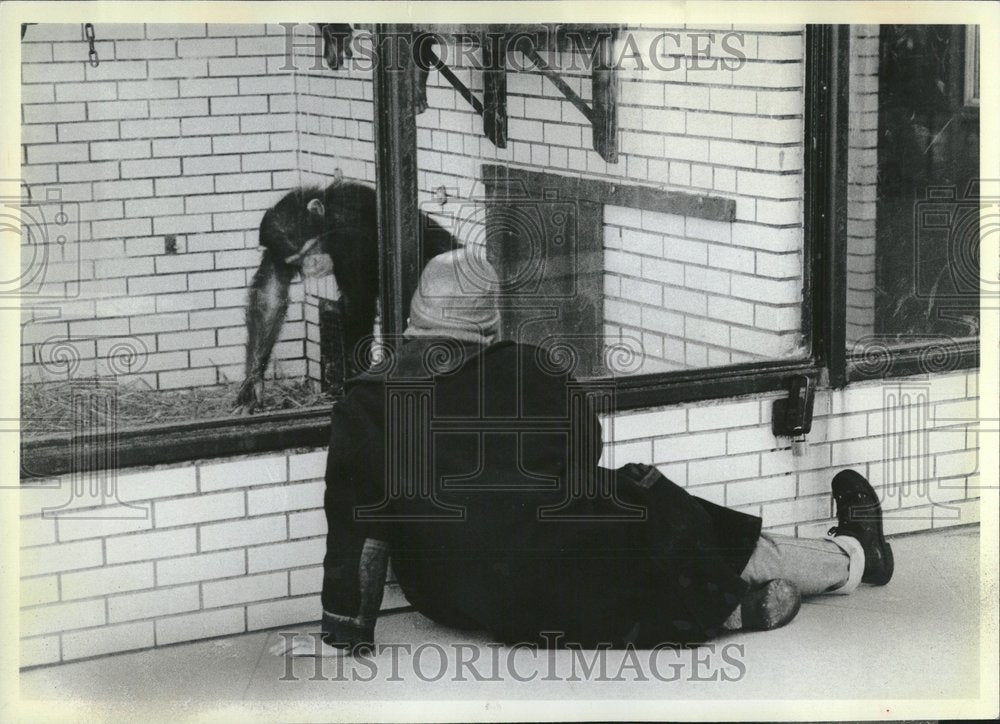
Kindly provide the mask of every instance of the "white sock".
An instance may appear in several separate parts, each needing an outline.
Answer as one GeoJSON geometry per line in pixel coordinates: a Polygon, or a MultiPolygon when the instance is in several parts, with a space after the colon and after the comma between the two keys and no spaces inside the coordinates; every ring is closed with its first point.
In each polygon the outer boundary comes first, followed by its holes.
{"type": "Polygon", "coordinates": [[[824,592],[830,594],[846,595],[854,591],[860,583],[864,572],[865,564],[865,556],[863,548],[858,540],[852,536],[844,535],[840,536],[833,536],[829,538],[849,556],[849,566],[847,582],[838,587],[824,592]]]}

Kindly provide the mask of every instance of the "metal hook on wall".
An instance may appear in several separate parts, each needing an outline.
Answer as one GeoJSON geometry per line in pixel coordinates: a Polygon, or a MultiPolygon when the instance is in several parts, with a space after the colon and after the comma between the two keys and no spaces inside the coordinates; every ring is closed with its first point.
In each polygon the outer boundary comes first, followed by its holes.
{"type": "Polygon", "coordinates": [[[84,35],[89,45],[88,58],[89,62],[92,67],[97,67],[100,62],[95,45],[95,33],[93,23],[86,23],[84,26],[84,35]]]}

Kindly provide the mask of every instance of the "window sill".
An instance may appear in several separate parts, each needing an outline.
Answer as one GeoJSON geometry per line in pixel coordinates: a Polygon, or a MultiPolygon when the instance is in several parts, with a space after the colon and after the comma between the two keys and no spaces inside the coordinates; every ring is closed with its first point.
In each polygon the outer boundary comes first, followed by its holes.
{"type": "MultiPolygon", "coordinates": [[[[309,410],[154,426],[116,431],[113,450],[103,451],[92,440],[69,433],[26,439],[21,448],[21,481],[69,473],[78,468],[73,460],[86,460],[91,468],[111,467],[124,468],[293,449],[323,447],[329,443],[330,415],[328,407],[309,410]]],[[[612,394],[610,412],[787,390],[790,377],[806,374],[816,383],[821,370],[813,360],[796,360],[620,378],[610,385],[608,380],[592,380],[593,389],[612,394]]],[[[975,340],[957,344],[945,359],[946,363],[936,364],[931,347],[893,350],[886,366],[849,358],[848,371],[849,382],[924,374],[941,374],[979,366],[979,344],[975,340]]]]}
{"type": "MultiPolygon", "coordinates": [[[[306,411],[295,411],[116,430],[108,435],[115,441],[108,448],[90,437],[63,433],[22,440],[20,477],[23,481],[69,473],[82,467],[74,461],[86,461],[86,469],[119,468],[162,464],[328,445],[330,432],[330,408],[318,408],[306,411]]],[[[805,374],[815,379],[819,372],[812,361],[764,364],[751,364],[732,367],[620,378],[611,384],[606,379],[590,381],[596,391],[611,392],[611,410],[624,410],[782,390],[786,389],[791,376],[805,374]]]]}
{"type": "Polygon", "coordinates": [[[749,363],[741,365],[620,378],[614,386],[614,409],[623,410],[715,399],[723,399],[752,394],[787,390],[790,377],[804,375],[816,382],[819,377],[819,369],[813,360],[794,360],[765,363],[749,363]]]}
{"type": "Polygon", "coordinates": [[[943,374],[979,367],[980,341],[969,339],[902,347],[886,345],[873,348],[872,356],[865,357],[847,357],[847,382],[928,374],[943,374]]]}
{"type": "Polygon", "coordinates": [[[104,446],[87,437],[64,433],[22,440],[20,477],[22,481],[68,473],[81,468],[79,461],[86,461],[87,469],[118,468],[175,463],[207,458],[215,458],[305,447],[320,447],[329,444],[330,408],[318,408],[313,410],[272,413],[264,415],[149,426],[108,432],[112,442],[104,446]]]}

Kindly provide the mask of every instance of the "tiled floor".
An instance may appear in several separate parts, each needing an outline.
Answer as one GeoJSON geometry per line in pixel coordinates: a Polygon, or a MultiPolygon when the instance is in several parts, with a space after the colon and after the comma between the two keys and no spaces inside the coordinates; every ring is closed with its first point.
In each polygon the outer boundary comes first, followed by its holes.
{"type": "Polygon", "coordinates": [[[589,678],[583,674],[594,654],[563,651],[554,654],[487,646],[487,640],[440,628],[415,613],[390,614],[379,620],[377,641],[410,645],[395,651],[397,670],[392,671],[393,651],[387,650],[366,660],[287,658],[270,655],[268,647],[280,639],[278,632],[264,632],[25,671],[21,674],[22,699],[138,701],[180,699],[192,706],[218,700],[282,700],[313,703],[323,712],[323,701],[430,699],[673,699],[936,699],[978,696],[979,529],[969,528],[896,538],[893,542],[897,564],[896,578],[885,588],[863,587],[850,596],[812,599],[789,626],[773,632],[729,635],[707,648],[683,651],[638,652],[629,660],[620,652],[608,652],[589,678]],[[459,672],[456,656],[468,661],[479,657],[459,672]],[[440,676],[443,651],[448,659],[440,676]],[[475,681],[473,670],[487,681],[475,681]]]}

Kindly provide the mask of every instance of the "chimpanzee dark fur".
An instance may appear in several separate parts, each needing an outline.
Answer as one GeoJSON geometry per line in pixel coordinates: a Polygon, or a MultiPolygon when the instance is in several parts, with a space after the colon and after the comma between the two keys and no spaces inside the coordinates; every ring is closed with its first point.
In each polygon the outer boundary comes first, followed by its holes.
{"type": "MultiPolygon", "coordinates": [[[[245,379],[238,394],[237,405],[245,412],[252,412],[261,401],[264,374],[287,311],[289,287],[295,275],[302,271],[303,262],[312,254],[325,254],[332,263],[332,270],[340,292],[341,317],[348,374],[355,374],[369,356],[379,293],[379,270],[376,195],[373,188],[352,182],[338,181],[326,188],[308,187],[291,191],[265,213],[260,226],[259,241],[264,250],[260,265],[251,282],[247,315],[248,334],[245,379]],[[302,249],[311,239],[319,239],[312,248],[302,249]]],[[[412,241],[421,244],[423,263],[434,256],[460,246],[449,232],[421,213],[421,239],[412,241]]]]}

